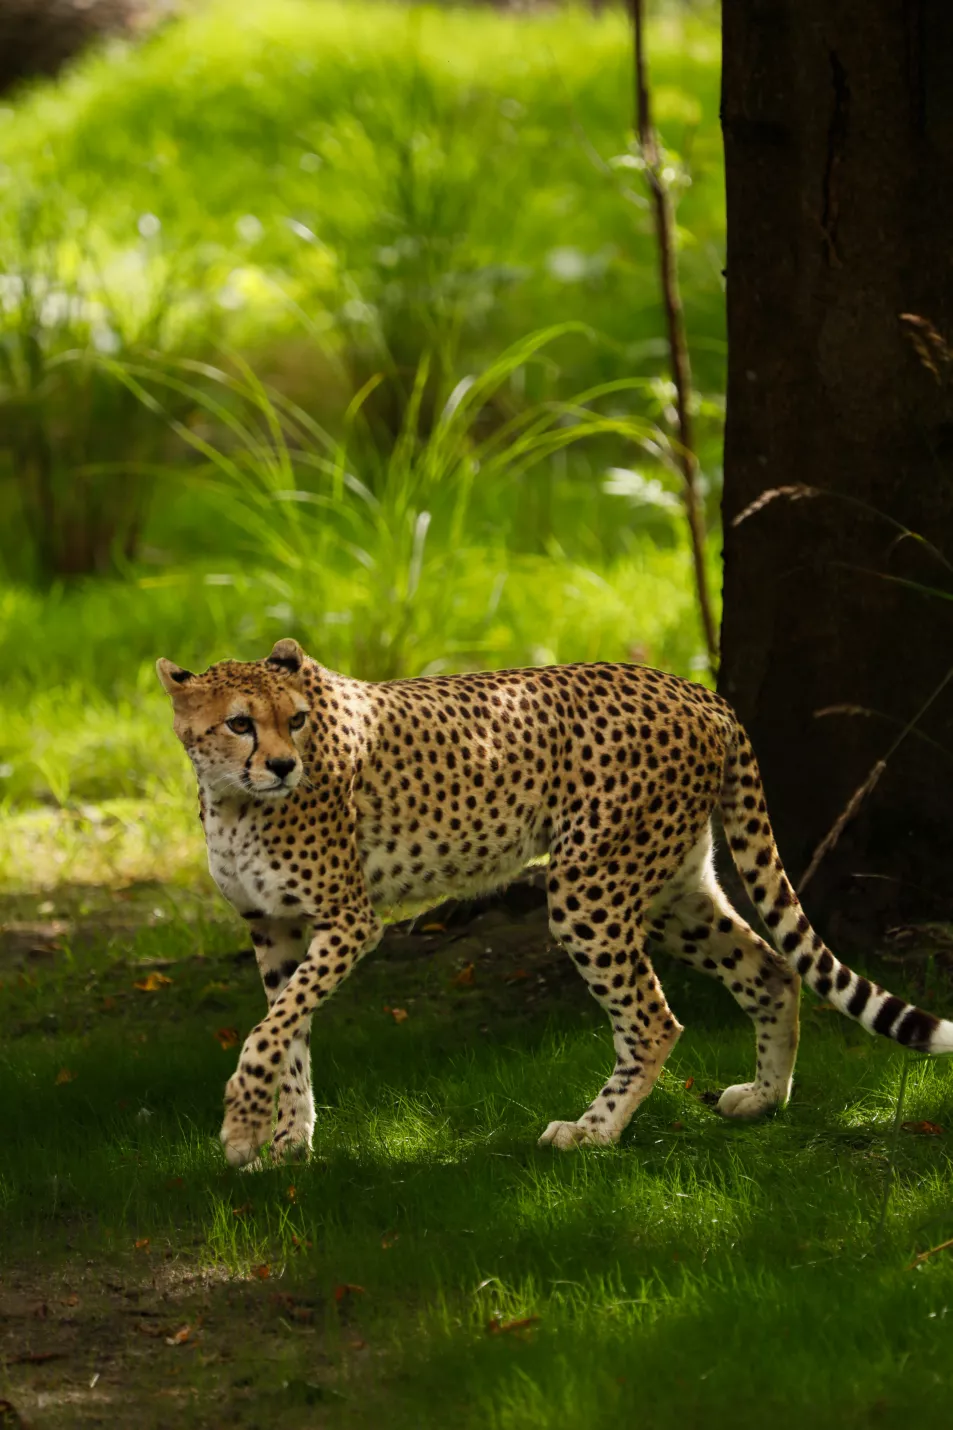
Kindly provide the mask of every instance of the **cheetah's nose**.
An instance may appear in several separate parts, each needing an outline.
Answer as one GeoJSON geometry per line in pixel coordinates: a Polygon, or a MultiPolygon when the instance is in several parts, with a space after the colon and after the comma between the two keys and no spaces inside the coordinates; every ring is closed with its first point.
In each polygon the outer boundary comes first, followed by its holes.
{"type": "Polygon", "coordinates": [[[270,758],[265,761],[266,766],[268,770],[275,774],[278,778],[283,779],[295,768],[296,760],[292,758],[270,758]]]}

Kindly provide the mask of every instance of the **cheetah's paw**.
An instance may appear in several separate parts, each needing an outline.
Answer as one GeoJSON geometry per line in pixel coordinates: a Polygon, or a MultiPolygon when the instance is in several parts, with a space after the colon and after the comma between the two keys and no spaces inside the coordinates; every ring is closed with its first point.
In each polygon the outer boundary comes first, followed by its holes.
{"type": "Polygon", "coordinates": [[[270,1150],[273,1163],[306,1161],[311,1154],[315,1121],[315,1113],[313,1095],[309,1087],[294,1100],[284,1097],[279,1099],[277,1122],[270,1150]]]}
{"type": "Polygon", "coordinates": [[[239,1168],[244,1168],[255,1161],[260,1148],[268,1138],[267,1131],[261,1137],[245,1123],[235,1124],[227,1116],[220,1132],[220,1139],[229,1165],[239,1168]]]}
{"type": "Polygon", "coordinates": [[[310,1133],[300,1130],[296,1132],[292,1130],[285,1133],[277,1132],[271,1144],[270,1155],[272,1162],[276,1164],[305,1162],[310,1157],[312,1150],[312,1141],[310,1133]]]}
{"type": "Polygon", "coordinates": [[[614,1140],[607,1130],[593,1127],[579,1122],[551,1121],[538,1141],[539,1146],[551,1145],[561,1150],[570,1150],[587,1145],[605,1145],[614,1140]]]}
{"type": "Polygon", "coordinates": [[[722,1094],[716,1108],[723,1116],[736,1119],[752,1119],[763,1115],[778,1105],[778,1095],[771,1089],[755,1083],[748,1083],[728,1087],[722,1094]]]}
{"type": "Polygon", "coordinates": [[[241,1167],[253,1162],[260,1149],[271,1139],[272,1110],[265,1098],[257,1097],[247,1102],[246,1082],[240,1069],[226,1085],[225,1116],[220,1133],[220,1139],[230,1166],[241,1167]]]}

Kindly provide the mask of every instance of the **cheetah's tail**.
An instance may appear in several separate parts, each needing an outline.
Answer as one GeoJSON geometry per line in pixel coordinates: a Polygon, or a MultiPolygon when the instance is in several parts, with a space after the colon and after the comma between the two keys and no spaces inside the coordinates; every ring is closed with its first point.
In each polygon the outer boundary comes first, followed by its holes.
{"type": "Polygon", "coordinates": [[[733,858],[753,902],[785,959],[815,993],[826,999],[842,1013],[860,1023],[868,1032],[884,1035],[909,1048],[933,1054],[953,1053],[953,1022],[939,1018],[899,998],[841,963],[812,929],[782,865],[767,814],[763,788],[754,752],[744,730],[738,725],[734,744],[727,756],[721,803],[725,831],[733,858]]]}

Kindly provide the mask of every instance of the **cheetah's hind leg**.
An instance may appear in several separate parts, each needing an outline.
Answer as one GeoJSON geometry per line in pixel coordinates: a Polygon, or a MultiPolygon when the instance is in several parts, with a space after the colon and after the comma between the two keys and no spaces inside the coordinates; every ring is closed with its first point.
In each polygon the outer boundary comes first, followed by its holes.
{"type": "Polygon", "coordinates": [[[713,867],[711,832],[706,830],[677,875],[655,900],[649,914],[650,948],[659,947],[682,962],[721,981],[752,1020],[756,1029],[757,1061],[755,1081],[727,1087],[718,1101],[718,1111],[730,1118],[753,1118],[784,1104],[789,1099],[799,1036],[799,979],[769,945],[755,933],[734,909],[717,883],[713,867]]]}
{"type": "Polygon", "coordinates": [[[606,919],[602,886],[566,878],[558,861],[551,861],[549,883],[550,923],[554,935],[568,950],[593,995],[610,1018],[616,1056],[615,1067],[605,1086],[578,1121],[554,1121],[548,1125],[538,1143],[566,1150],[586,1144],[604,1145],[617,1142],[639,1104],[648,1096],[682,1029],[669,1008],[644,949],[645,942],[635,909],[627,908],[616,918],[606,919]]]}

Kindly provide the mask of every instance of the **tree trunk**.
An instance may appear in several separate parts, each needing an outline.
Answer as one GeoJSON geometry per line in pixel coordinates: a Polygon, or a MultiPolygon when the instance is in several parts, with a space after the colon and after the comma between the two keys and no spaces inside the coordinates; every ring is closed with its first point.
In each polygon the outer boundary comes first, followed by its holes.
{"type": "MultiPolygon", "coordinates": [[[[883,518],[922,534],[953,562],[953,364],[944,344],[953,339],[953,4],[936,0],[724,0],[722,116],[726,155],[729,368],[724,487],[725,573],[721,690],[737,709],[758,751],[782,858],[796,880],[852,795],[953,664],[953,601],[924,595],[900,580],[953,591],[951,569],[883,518]],[[831,496],[773,499],[736,527],[732,520],[768,489],[799,484],[820,487],[831,496]],[[870,714],[818,714],[831,706],[859,707],[870,714]]],[[[887,924],[953,914],[953,682],[890,758],[885,772],[810,883],[806,901],[832,936],[849,942],[887,924]]]]}

